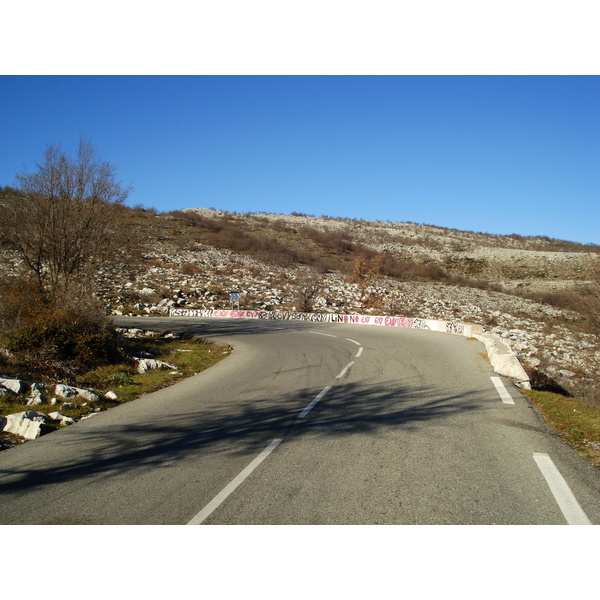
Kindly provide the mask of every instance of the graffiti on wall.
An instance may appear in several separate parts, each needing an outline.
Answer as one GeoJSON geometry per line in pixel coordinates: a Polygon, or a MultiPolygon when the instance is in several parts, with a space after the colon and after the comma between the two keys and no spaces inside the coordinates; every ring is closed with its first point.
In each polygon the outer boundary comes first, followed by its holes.
{"type": "Polygon", "coordinates": [[[459,335],[463,335],[464,333],[464,325],[461,323],[451,322],[447,322],[446,325],[446,332],[449,333],[459,335]]]}
{"type": "Polygon", "coordinates": [[[465,325],[462,323],[403,317],[361,315],[304,313],[284,311],[225,310],[217,309],[188,309],[179,308],[171,310],[170,315],[174,317],[230,318],[281,320],[311,322],[334,323],[369,325],[439,331],[457,335],[465,335],[465,325]]]}
{"type": "Polygon", "coordinates": [[[390,327],[414,328],[415,319],[402,317],[359,315],[304,313],[285,311],[265,311],[206,309],[188,309],[178,308],[172,310],[170,314],[175,317],[232,318],[245,318],[279,320],[289,320],[309,322],[343,323],[350,324],[375,325],[390,327]]]}

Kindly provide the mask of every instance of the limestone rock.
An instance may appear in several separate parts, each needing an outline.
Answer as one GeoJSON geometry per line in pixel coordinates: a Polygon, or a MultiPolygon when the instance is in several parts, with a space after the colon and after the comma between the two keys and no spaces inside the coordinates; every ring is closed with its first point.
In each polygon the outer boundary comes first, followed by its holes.
{"type": "Polygon", "coordinates": [[[99,397],[94,393],[89,390],[82,389],[78,388],[75,388],[79,396],[85,399],[89,402],[97,402],[99,401],[99,397]]]}
{"type": "Polygon", "coordinates": [[[57,384],[55,390],[56,395],[66,399],[70,399],[78,396],[92,402],[96,402],[100,399],[96,394],[88,390],[83,389],[74,387],[61,384],[57,384]]]}
{"type": "Polygon", "coordinates": [[[29,440],[33,440],[40,436],[44,432],[45,420],[45,416],[34,411],[23,412],[7,415],[2,429],[6,431],[22,437],[29,440]]]}
{"type": "Polygon", "coordinates": [[[571,378],[575,377],[576,374],[573,372],[565,369],[562,369],[558,370],[558,372],[561,376],[569,378],[571,378]]]}
{"type": "Polygon", "coordinates": [[[56,395],[66,399],[69,399],[77,396],[77,393],[74,388],[63,384],[57,384],[55,388],[55,393],[56,395]]]}
{"type": "Polygon", "coordinates": [[[142,329],[136,328],[130,328],[126,330],[125,329],[124,335],[127,337],[137,337],[142,336],[144,335],[144,331],[142,329]]]}
{"type": "Polygon", "coordinates": [[[165,362],[154,359],[134,359],[138,362],[137,369],[138,373],[144,373],[149,370],[160,369],[177,369],[176,366],[165,362]]]}
{"type": "Polygon", "coordinates": [[[30,390],[30,395],[27,402],[27,405],[30,406],[42,404],[46,401],[46,399],[43,393],[43,385],[36,383],[32,383],[30,390]]]}
{"type": "Polygon", "coordinates": [[[44,403],[44,398],[40,395],[31,395],[27,400],[26,405],[29,406],[34,406],[39,405],[44,403]]]}
{"type": "Polygon", "coordinates": [[[66,425],[71,424],[76,422],[75,420],[70,417],[65,416],[58,412],[53,412],[48,414],[48,417],[54,420],[62,422],[61,423],[61,425],[66,425]]]}
{"type": "Polygon", "coordinates": [[[18,379],[0,378],[0,385],[9,390],[15,394],[19,394],[24,393],[28,389],[29,385],[27,382],[18,379]]]}

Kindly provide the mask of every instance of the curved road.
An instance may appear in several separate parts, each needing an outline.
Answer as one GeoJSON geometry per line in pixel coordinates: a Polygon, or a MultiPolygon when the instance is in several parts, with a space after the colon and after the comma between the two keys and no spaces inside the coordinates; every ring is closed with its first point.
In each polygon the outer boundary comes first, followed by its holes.
{"type": "Polygon", "coordinates": [[[234,352],[219,364],[192,378],[0,454],[0,524],[600,524],[600,472],[554,436],[528,402],[507,380],[500,388],[480,343],[452,335],[404,329],[278,321],[199,319],[118,318],[118,325],[190,332],[234,346],[234,352]]]}

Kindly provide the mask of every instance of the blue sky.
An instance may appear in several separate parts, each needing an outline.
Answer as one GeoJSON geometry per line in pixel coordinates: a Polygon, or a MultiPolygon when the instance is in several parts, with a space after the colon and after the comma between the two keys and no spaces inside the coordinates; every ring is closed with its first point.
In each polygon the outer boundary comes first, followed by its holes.
{"type": "Polygon", "coordinates": [[[118,166],[118,178],[135,188],[127,204],[141,204],[163,211],[194,207],[210,207],[239,212],[298,212],[373,220],[408,221],[500,234],[542,235],[586,243],[600,243],[600,76],[31,76],[0,76],[0,185],[13,185],[17,171],[34,168],[47,144],[60,143],[67,151],[75,148],[80,136],[90,140],[102,158],[118,166]]]}

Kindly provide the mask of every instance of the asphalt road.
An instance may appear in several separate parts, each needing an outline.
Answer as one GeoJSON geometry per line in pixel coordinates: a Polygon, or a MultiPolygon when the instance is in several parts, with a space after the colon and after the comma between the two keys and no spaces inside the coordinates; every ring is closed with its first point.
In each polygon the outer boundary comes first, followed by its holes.
{"type": "Polygon", "coordinates": [[[510,382],[503,380],[509,397],[502,400],[480,343],[457,336],[416,330],[278,321],[197,319],[119,318],[118,325],[186,331],[235,346],[232,355],[197,376],[0,454],[0,524],[568,524],[600,524],[600,471],[576,454],[547,429],[537,412],[510,382]]]}

